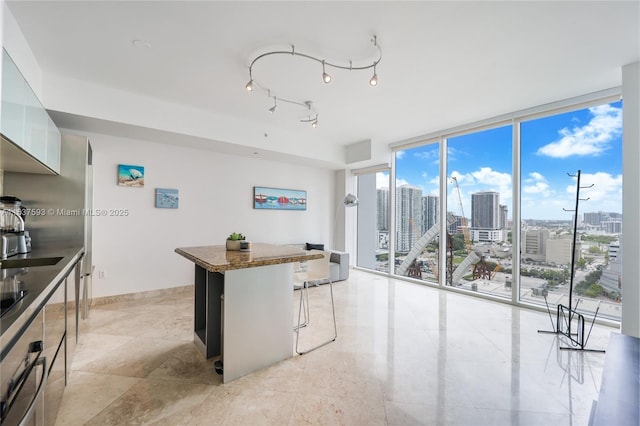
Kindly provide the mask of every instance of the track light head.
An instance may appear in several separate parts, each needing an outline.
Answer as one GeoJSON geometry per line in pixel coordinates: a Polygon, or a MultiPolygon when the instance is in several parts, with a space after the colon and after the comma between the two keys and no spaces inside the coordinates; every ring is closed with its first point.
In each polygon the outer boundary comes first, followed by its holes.
{"type": "Polygon", "coordinates": [[[277,107],[277,97],[274,96],[274,105],[268,110],[270,113],[274,113],[276,111],[277,107]]]}
{"type": "Polygon", "coordinates": [[[378,80],[376,71],[376,67],[374,63],[374,73],[370,80],[369,79],[369,83],[371,86],[375,86],[378,84],[378,80]]]}
{"type": "Polygon", "coordinates": [[[314,129],[315,128],[318,126],[318,114],[316,113],[317,114],[313,117],[309,116],[308,119],[301,119],[300,122],[305,123],[311,123],[311,125],[314,129]]]}
{"type": "Polygon", "coordinates": [[[325,62],[323,59],[322,64],[323,70],[322,77],[323,81],[328,84],[329,83],[331,82],[331,75],[327,74],[325,70],[325,62]]]}
{"type": "Polygon", "coordinates": [[[252,76],[252,69],[250,65],[249,70],[249,81],[245,86],[246,90],[250,92],[254,90],[254,84],[252,76]]]}

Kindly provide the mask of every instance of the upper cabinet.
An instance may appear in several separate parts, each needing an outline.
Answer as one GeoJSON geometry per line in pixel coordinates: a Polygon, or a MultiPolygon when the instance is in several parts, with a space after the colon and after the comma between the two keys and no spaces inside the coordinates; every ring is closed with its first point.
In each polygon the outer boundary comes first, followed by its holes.
{"type": "Polygon", "coordinates": [[[19,145],[24,141],[26,100],[25,90],[26,86],[25,80],[15,65],[3,49],[2,87],[0,129],[1,133],[8,139],[19,145]]]}
{"type": "Polygon", "coordinates": [[[59,131],[38,99],[8,54],[3,49],[2,76],[2,106],[0,120],[0,131],[2,135],[0,168],[6,171],[49,174],[58,174],[60,170],[60,146],[61,136],[59,131]]]}

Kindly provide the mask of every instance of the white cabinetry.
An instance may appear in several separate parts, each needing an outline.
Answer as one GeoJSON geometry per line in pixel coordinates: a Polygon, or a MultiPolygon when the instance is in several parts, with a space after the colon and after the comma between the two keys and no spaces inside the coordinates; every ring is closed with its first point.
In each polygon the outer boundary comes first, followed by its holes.
{"type": "Polygon", "coordinates": [[[2,74],[2,107],[0,121],[0,131],[3,137],[1,146],[2,152],[0,168],[6,171],[52,174],[57,174],[60,170],[60,133],[33,91],[7,53],[3,49],[2,74]]]}
{"type": "Polygon", "coordinates": [[[20,146],[24,140],[25,122],[25,83],[24,79],[15,65],[9,58],[7,54],[3,50],[2,90],[2,95],[1,100],[2,104],[0,121],[2,134],[8,139],[20,146]]]}
{"type": "Polygon", "coordinates": [[[51,118],[47,114],[47,118],[46,151],[46,156],[44,162],[53,170],[59,173],[60,169],[61,138],[61,133],[51,118]]]}

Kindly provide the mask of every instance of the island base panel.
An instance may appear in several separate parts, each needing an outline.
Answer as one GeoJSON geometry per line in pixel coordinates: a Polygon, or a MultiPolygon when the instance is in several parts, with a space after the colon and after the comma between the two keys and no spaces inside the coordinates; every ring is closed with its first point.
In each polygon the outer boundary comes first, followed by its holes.
{"type": "Polygon", "coordinates": [[[194,333],[194,341],[196,345],[207,359],[222,355],[221,347],[222,343],[221,330],[221,323],[222,319],[221,310],[221,297],[224,287],[224,275],[219,273],[209,272],[196,264],[195,269],[194,333]]]}
{"type": "Polygon", "coordinates": [[[292,262],[274,265],[226,271],[225,276],[224,314],[223,379],[225,383],[293,356],[293,267],[292,262]]]}

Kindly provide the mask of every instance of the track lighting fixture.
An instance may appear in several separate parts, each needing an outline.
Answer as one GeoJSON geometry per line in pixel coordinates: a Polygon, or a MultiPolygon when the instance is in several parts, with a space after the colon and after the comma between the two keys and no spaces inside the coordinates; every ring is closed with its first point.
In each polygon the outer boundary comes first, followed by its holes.
{"type": "MultiPolygon", "coordinates": [[[[377,36],[374,35],[371,41],[378,52],[377,58],[365,65],[355,66],[350,59],[346,65],[328,62],[324,59],[321,59],[308,54],[297,52],[295,46],[291,46],[291,50],[287,51],[270,51],[257,56],[251,62],[249,66],[249,81],[245,86],[246,90],[250,92],[257,88],[267,92],[269,98],[273,97],[274,101],[274,105],[268,110],[272,113],[276,111],[277,105],[277,101],[276,96],[271,96],[270,91],[263,86],[254,81],[252,74],[255,64],[260,60],[265,57],[273,55],[288,55],[305,58],[322,64],[322,81],[327,84],[332,81],[332,76],[326,72],[326,67],[331,67],[344,70],[355,71],[373,69],[373,75],[368,82],[372,86],[377,86],[378,82],[377,72],[376,68],[382,57],[382,52],[380,47],[377,43],[377,36]]],[[[300,120],[300,122],[305,122],[312,123],[312,127],[317,127],[318,123],[317,114],[315,107],[312,112],[312,101],[297,101],[288,97],[277,97],[280,101],[304,107],[311,113],[315,113],[315,117],[311,118],[314,115],[309,115],[307,119],[300,120]]]]}

